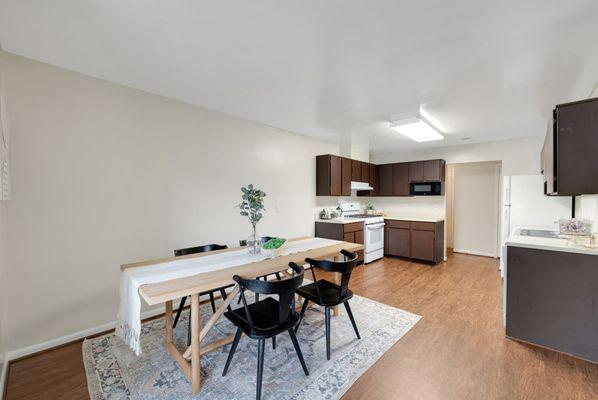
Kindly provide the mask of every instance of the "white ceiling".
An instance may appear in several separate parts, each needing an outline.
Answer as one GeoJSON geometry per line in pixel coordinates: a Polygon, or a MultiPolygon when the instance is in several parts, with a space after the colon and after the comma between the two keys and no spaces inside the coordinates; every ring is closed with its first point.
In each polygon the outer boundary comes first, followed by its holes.
{"type": "Polygon", "coordinates": [[[373,153],[462,143],[465,136],[473,142],[542,134],[553,104],[587,97],[598,80],[598,2],[594,0],[505,0],[499,1],[447,0],[312,0],[292,1],[270,0],[171,1],[143,0],[47,1],[0,0],[0,42],[5,50],[79,72],[314,137],[336,142],[341,135],[367,136],[373,153]],[[442,142],[416,143],[404,138],[388,127],[390,116],[413,116],[420,107],[434,119],[447,138],[442,142]]]}

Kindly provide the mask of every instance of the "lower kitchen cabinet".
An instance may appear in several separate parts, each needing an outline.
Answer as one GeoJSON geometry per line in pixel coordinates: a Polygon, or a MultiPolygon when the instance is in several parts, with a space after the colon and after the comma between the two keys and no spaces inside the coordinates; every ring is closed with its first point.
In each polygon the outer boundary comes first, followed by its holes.
{"type": "Polygon", "coordinates": [[[442,261],[444,257],[444,221],[428,222],[393,220],[385,220],[386,226],[385,235],[385,254],[389,255],[409,258],[437,263],[442,261]]]}
{"type": "MultiPolygon", "coordinates": [[[[353,243],[364,244],[364,226],[363,222],[359,222],[343,224],[322,222],[316,221],[315,226],[315,236],[335,240],[339,240],[353,243]]],[[[363,264],[364,256],[364,250],[357,251],[359,257],[358,262],[363,264]]]]}

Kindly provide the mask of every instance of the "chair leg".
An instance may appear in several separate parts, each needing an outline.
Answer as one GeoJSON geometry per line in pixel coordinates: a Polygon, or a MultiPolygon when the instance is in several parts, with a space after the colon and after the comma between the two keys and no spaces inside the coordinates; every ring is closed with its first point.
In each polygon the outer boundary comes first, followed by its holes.
{"type": "Polygon", "coordinates": [[[258,359],[257,372],[256,395],[256,400],[260,400],[261,398],[262,385],[263,369],[264,360],[265,346],[265,339],[258,339],[258,359]]]}
{"type": "Polygon", "coordinates": [[[327,360],[331,360],[330,341],[330,307],[325,307],[325,319],[326,339],[326,350],[327,360]]]}
{"type": "Polygon", "coordinates": [[[223,371],[222,376],[225,376],[227,373],[231,362],[238,345],[240,339],[242,334],[242,329],[238,328],[233,342],[223,371]]]}
{"type": "Polygon", "coordinates": [[[209,295],[211,306],[214,314],[216,312],[215,301],[214,297],[214,293],[213,292],[209,292],[209,295]]]}
{"type": "Polygon", "coordinates": [[[297,332],[302,321],[304,315],[306,311],[308,304],[308,299],[304,299],[304,301],[300,312],[300,316],[299,321],[296,327],[295,328],[295,332],[297,332]]]}
{"type": "MultiPolygon", "coordinates": [[[[223,300],[226,300],[227,299],[227,295],[225,290],[224,289],[220,289],[220,293],[223,300]]],[[[232,311],[231,307],[230,306],[230,305],[227,307],[228,311],[232,311]]]]}
{"type": "Polygon", "coordinates": [[[350,307],[349,302],[345,302],[344,305],[351,322],[355,332],[358,339],[360,339],[360,335],[355,321],[350,307]]]}
{"type": "Polygon", "coordinates": [[[186,295],[185,297],[181,298],[181,301],[177,310],[177,311],[173,324],[173,329],[175,328],[177,324],[184,307],[187,297],[186,295]]]}
{"type": "Polygon", "coordinates": [[[275,351],[276,347],[276,336],[273,336],[272,339],[272,347],[275,351]]]}
{"type": "Polygon", "coordinates": [[[288,331],[294,346],[296,352],[301,364],[304,371],[305,375],[309,375],[309,372],[305,363],[297,338],[293,329],[292,328],[288,330],[288,331]]]}

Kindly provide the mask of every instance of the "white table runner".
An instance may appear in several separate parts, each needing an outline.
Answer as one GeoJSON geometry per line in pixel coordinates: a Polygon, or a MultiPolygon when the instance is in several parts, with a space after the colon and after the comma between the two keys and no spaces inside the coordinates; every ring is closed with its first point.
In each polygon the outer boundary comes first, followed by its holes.
{"type": "MultiPolygon", "coordinates": [[[[255,255],[249,254],[245,248],[240,250],[204,256],[196,258],[175,260],[143,267],[129,268],[122,272],[119,292],[120,296],[120,303],[117,320],[116,335],[129,345],[137,356],[141,353],[140,343],[141,321],[141,301],[138,290],[141,285],[156,283],[192,276],[198,274],[242,265],[267,259],[261,254],[255,255]]],[[[290,242],[281,250],[281,255],[287,255],[341,243],[338,241],[320,238],[309,238],[290,242]]]]}

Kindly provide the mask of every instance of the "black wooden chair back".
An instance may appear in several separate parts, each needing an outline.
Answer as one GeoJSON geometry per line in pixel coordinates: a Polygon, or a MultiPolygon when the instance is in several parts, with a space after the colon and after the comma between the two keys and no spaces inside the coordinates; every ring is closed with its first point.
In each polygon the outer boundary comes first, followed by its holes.
{"type": "Polygon", "coordinates": [[[227,249],[228,247],[227,245],[211,244],[199,246],[188,248],[174,250],[174,256],[177,257],[187,255],[194,254],[219,250],[227,249]]]}
{"type": "Polygon", "coordinates": [[[285,279],[272,281],[265,281],[258,279],[246,279],[237,275],[233,276],[233,280],[239,284],[241,292],[241,296],[243,304],[252,335],[256,333],[245,296],[245,290],[249,290],[257,294],[270,295],[278,295],[279,299],[278,323],[282,324],[288,320],[295,307],[295,290],[302,285],[304,274],[304,268],[292,262],[288,265],[294,272],[293,276],[285,279]]]}
{"type": "Polygon", "coordinates": [[[311,271],[320,302],[323,303],[324,301],[322,298],[317,279],[314,266],[328,272],[339,272],[342,276],[339,295],[340,293],[339,301],[341,301],[347,294],[350,277],[353,269],[357,266],[358,259],[358,255],[359,254],[342,249],[340,253],[344,255],[345,260],[340,262],[325,260],[318,260],[307,258],[304,260],[312,266],[311,271]]]}

